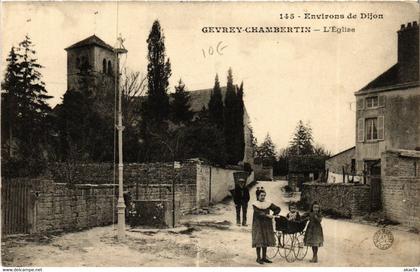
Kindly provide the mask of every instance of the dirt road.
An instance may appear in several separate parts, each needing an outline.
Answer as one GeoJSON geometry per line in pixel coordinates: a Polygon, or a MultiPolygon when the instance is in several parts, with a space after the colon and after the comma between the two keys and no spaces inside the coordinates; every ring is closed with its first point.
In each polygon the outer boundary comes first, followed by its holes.
{"type": "MultiPolygon", "coordinates": [[[[182,219],[182,223],[189,226],[171,231],[127,232],[127,241],[119,244],[114,238],[116,233],[114,226],[100,227],[85,231],[57,236],[41,237],[41,240],[29,241],[25,238],[8,240],[1,247],[6,250],[2,255],[3,264],[9,266],[171,266],[262,266],[255,262],[255,250],[251,248],[252,207],[248,210],[249,227],[236,227],[235,222],[235,214],[233,202],[216,204],[212,209],[211,213],[206,215],[190,215],[182,219]]],[[[319,263],[315,264],[309,262],[311,255],[310,250],[305,260],[289,263],[280,257],[275,258],[273,264],[267,264],[263,266],[398,266],[411,267],[420,265],[420,235],[397,230],[392,230],[395,240],[391,248],[387,250],[380,250],[373,245],[373,235],[379,228],[373,226],[354,223],[342,220],[336,220],[325,218],[322,223],[324,231],[325,241],[324,247],[319,249],[319,263]]],[[[271,201],[281,207],[283,215],[287,213],[287,199],[282,195],[280,188],[285,185],[284,181],[260,183],[266,190],[271,201]]],[[[251,202],[255,200],[255,187],[251,192],[251,202]]]]}

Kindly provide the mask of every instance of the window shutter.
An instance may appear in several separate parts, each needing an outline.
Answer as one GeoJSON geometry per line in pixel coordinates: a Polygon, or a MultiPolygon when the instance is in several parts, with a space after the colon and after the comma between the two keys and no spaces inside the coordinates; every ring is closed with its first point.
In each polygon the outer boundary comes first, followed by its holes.
{"type": "Polygon", "coordinates": [[[378,140],[384,140],[384,116],[379,116],[378,119],[378,123],[377,121],[378,126],[377,130],[378,136],[378,140]]]}
{"type": "Polygon", "coordinates": [[[361,98],[357,100],[356,103],[357,110],[363,110],[364,108],[364,101],[365,99],[363,98],[361,98]]]}
{"type": "Polygon", "coordinates": [[[357,127],[357,141],[359,142],[363,142],[364,140],[364,126],[365,126],[364,122],[364,118],[360,118],[359,120],[358,118],[357,127]]]}
{"type": "Polygon", "coordinates": [[[379,107],[385,107],[385,101],[386,97],[384,95],[380,95],[378,98],[379,103],[379,107]]]}

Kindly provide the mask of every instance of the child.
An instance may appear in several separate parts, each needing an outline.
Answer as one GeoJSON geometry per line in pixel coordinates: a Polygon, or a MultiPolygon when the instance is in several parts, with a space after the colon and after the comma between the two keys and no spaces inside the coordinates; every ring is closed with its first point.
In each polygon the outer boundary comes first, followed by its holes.
{"type": "Polygon", "coordinates": [[[317,255],[319,246],[320,248],[323,244],[323,230],[321,225],[322,217],[320,209],[320,205],[316,202],[314,202],[309,213],[309,222],[305,233],[304,242],[305,246],[311,246],[313,253],[313,258],[309,261],[314,263],[318,262],[318,257],[317,255]]]}
{"type": "Polygon", "coordinates": [[[298,211],[295,203],[290,203],[289,206],[289,212],[286,217],[290,221],[299,221],[300,219],[300,215],[298,211]]]}
{"type": "Polygon", "coordinates": [[[259,189],[257,196],[257,201],[253,203],[254,215],[253,213],[252,236],[252,247],[256,249],[257,257],[256,262],[260,264],[271,263],[271,261],[267,259],[266,253],[267,251],[267,247],[271,247],[275,246],[275,238],[272,219],[274,217],[270,213],[271,210],[275,216],[280,213],[281,209],[277,206],[270,202],[265,200],[266,195],[266,191],[259,189]]]}

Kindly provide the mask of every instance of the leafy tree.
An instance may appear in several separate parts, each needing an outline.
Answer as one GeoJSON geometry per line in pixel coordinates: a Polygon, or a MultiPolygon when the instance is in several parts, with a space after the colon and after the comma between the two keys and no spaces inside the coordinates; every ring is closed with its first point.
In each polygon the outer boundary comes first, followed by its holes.
{"type": "Polygon", "coordinates": [[[290,143],[289,151],[291,155],[310,155],[314,154],[313,139],[312,133],[312,129],[309,124],[304,125],[302,121],[300,120],[295,130],[295,132],[293,138],[290,143]]]}
{"type": "Polygon", "coordinates": [[[216,74],[214,86],[211,95],[210,100],[208,105],[209,111],[210,120],[219,128],[223,128],[224,124],[224,109],[222,93],[219,82],[218,75],[216,74]]]}
{"type": "Polygon", "coordinates": [[[175,92],[173,95],[173,99],[170,105],[171,107],[171,119],[176,123],[184,123],[188,122],[192,119],[193,115],[193,113],[190,109],[190,95],[189,93],[185,91],[185,85],[182,81],[181,79],[180,79],[177,86],[175,88],[175,92]]]}
{"type": "Polygon", "coordinates": [[[324,146],[319,144],[315,144],[314,149],[314,154],[320,156],[326,157],[330,157],[331,156],[331,152],[324,147],[324,146]]]}
{"type": "Polygon", "coordinates": [[[225,149],[225,143],[223,131],[210,121],[209,113],[206,109],[202,109],[198,118],[187,127],[185,129],[184,138],[182,139],[182,143],[184,151],[184,158],[191,158],[198,157],[222,166],[226,165],[226,159],[227,155],[225,149]]]}
{"type": "Polygon", "coordinates": [[[17,48],[12,47],[7,60],[8,64],[6,70],[5,78],[2,84],[2,113],[3,117],[2,128],[4,138],[2,138],[2,148],[6,147],[8,151],[6,160],[9,158],[15,162],[19,169],[14,169],[25,175],[36,175],[42,169],[46,159],[43,152],[47,143],[48,133],[48,127],[46,121],[47,116],[51,113],[51,109],[46,101],[52,97],[47,94],[40,70],[43,66],[38,63],[36,57],[36,52],[29,36],[25,36],[24,40],[20,42],[17,48]]]}
{"type": "Polygon", "coordinates": [[[275,163],[276,157],[275,146],[270,137],[269,133],[268,132],[262,144],[258,146],[257,151],[257,158],[263,162],[263,164],[273,164],[274,161],[275,163]]]}
{"type": "Polygon", "coordinates": [[[103,109],[97,106],[98,98],[94,95],[97,91],[95,76],[90,71],[90,69],[80,69],[80,78],[78,90],[69,90],[64,94],[62,104],[57,106],[57,114],[56,125],[60,139],[59,154],[58,158],[64,161],[68,160],[72,150],[77,149],[80,154],[87,160],[98,161],[113,161],[113,151],[114,133],[113,120],[109,117],[109,113],[104,116],[103,109]]]}
{"type": "Polygon", "coordinates": [[[143,117],[150,121],[155,121],[160,122],[168,118],[169,112],[169,98],[167,93],[169,84],[169,79],[171,75],[171,67],[169,59],[166,58],[164,38],[160,24],[157,19],[153,24],[147,40],[148,46],[148,53],[147,57],[148,61],[147,72],[147,79],[148,83],[147,98],[143,106],[143,117]]]}

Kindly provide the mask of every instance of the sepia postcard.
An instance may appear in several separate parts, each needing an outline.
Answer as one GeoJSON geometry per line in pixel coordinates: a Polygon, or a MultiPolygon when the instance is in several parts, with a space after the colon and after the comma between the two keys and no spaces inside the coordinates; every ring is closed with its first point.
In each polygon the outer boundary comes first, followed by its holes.
{"type": "Polygon", "coordinates": [[[119,268],[123,269],[152,267],[235,268],[291,267],[302,270],[338,267],[345,269],[376,268],[415,272],[420,268],[420,87],[419,43],[420,6],[418,2],[343,1],[337,2],[269,2],[39,1],[5,1],[1,5],[1,271],[40,271],[119,268]]]}

